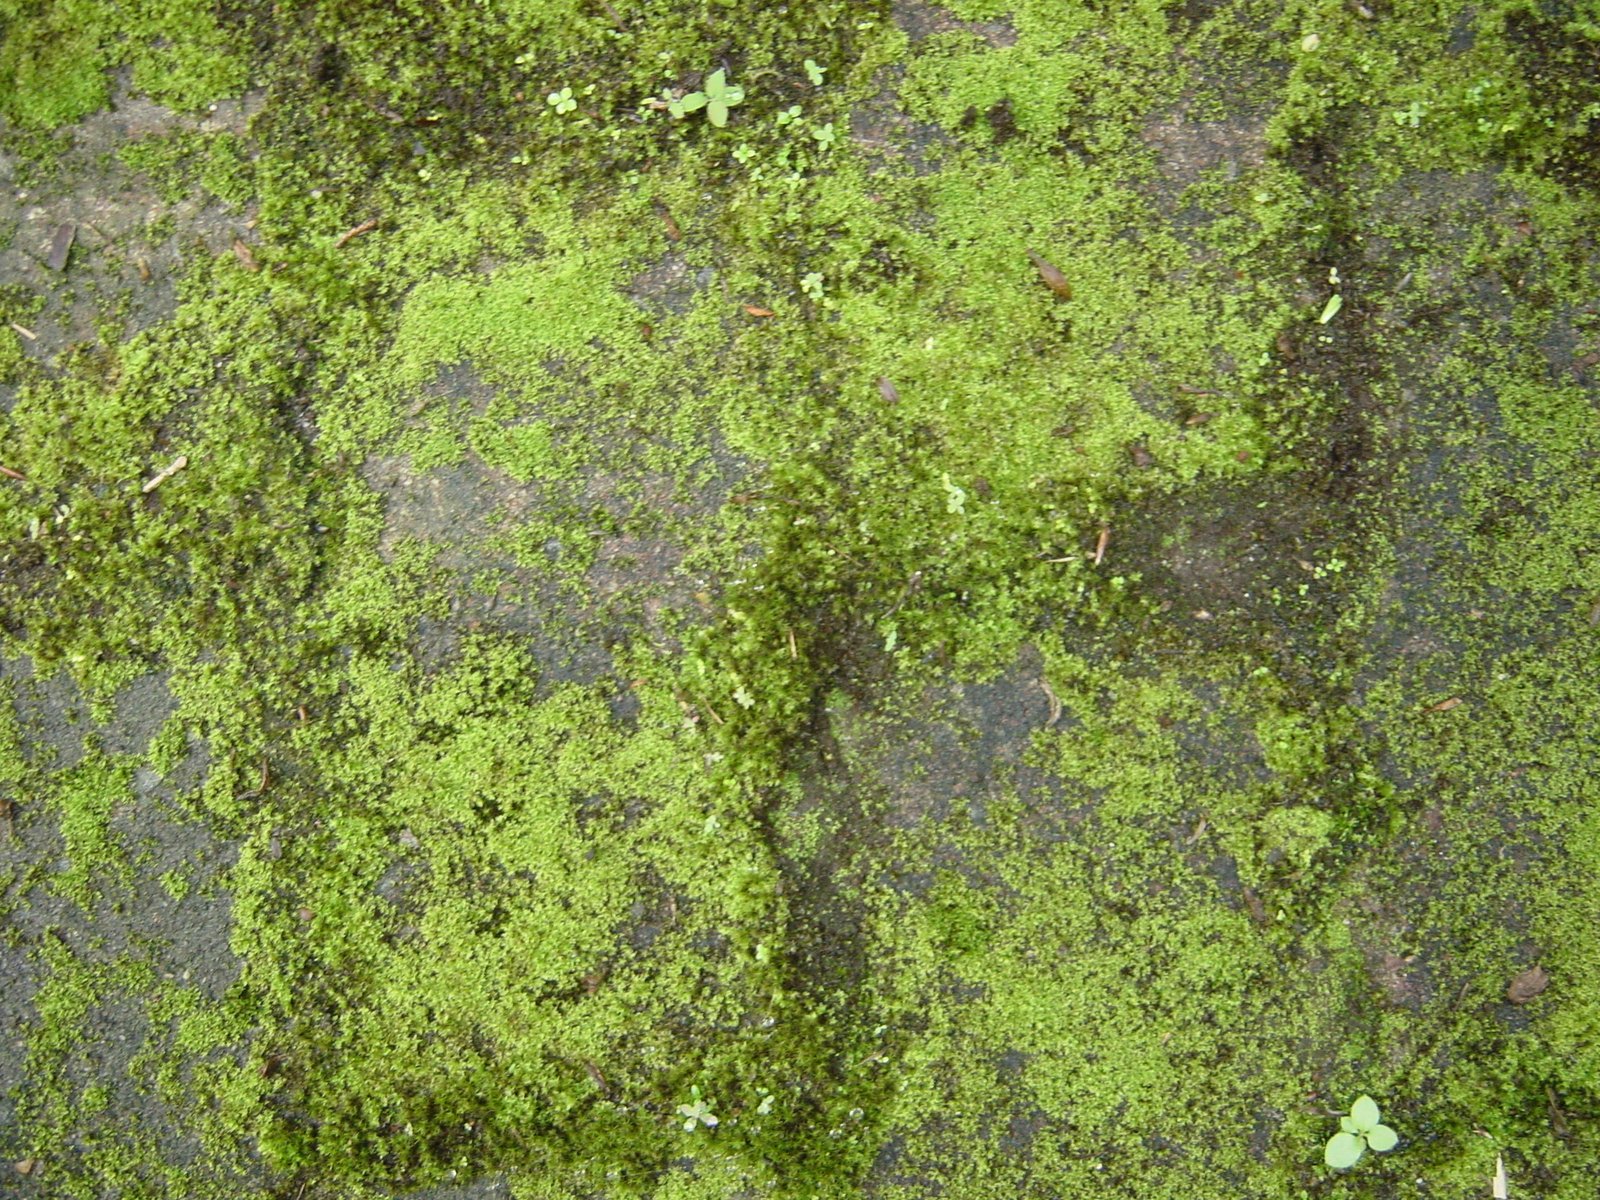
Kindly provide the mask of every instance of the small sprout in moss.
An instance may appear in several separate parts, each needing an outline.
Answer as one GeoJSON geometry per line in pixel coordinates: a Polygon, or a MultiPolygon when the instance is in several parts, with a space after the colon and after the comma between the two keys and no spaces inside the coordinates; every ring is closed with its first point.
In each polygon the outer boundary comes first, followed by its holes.
{"type": "Polygon", "coordinates": [[[964,515],[964,505],[966,497],[965,490],[953,483],[948,473],[943,473],[942,478],[942,485],[946,493],[946,512],[953,515],[964,515]]]}
{"type": "Polygon", "coordinates": [[[1394,1130],[1382,1124],[1380,1110],[1370,1096],[1362,1095],[1352,1106],[1350,1114],[1341,1118],[1341,1131],[1330,1139],[1325,1148],[1324,1158],[1327,1165],[1336,1170],[1348,1170],[1358,1162],[1369,1148],[1376,1152],[1385,1152],[1393,1149],[1398,1143],[1398,1136],[1394,1130]]]}
{"type": "Polygon", "coordinates": [[[802,106],[794,105],[776,114],[776,123],[781,128],[799,119],[803,114],[802,106]]]}
{"type": "Polygon", "coordinates": [[[564,87],[556,91],[551,92],[547,97],[547,103],[552,106],[558,115],[563,115],[577,109],[577,104],[570,87],[564,87]]]}
{"type": "Polygon", "coordinates": [[[824,84],[824,76],[827,68],[822,67],[814,60],[809,58],[804,61],[804,69],[813,86],[820,87],[824,84]]]}
{"type": "Polygon", "coordinates": [[[701,1098],[700,1088],[696,1085],[691,1088],[692,1103],[679,1105],[677,1109],[678,1114],[685,1118],[683,1127],[685,1132],[694,1132],[698,1124],[708,1129],[715,1127],[720,1123],[718,1117],[712,1112],[710,1104],[701,1098]]]}
{"type": "Polygon", "coordinates": [[[1319,323],[1328,324],[1337,314],[1341,310],[1343,302],[1342,295],[1334,293],[1327,302],[1319,317],[1319,323]]]}
{"type": "Polygon", "coordinates": [[[732,694],[734,700],[743,708],[747,710],[751,709],[755,703],[755,698],[742,683],[732,694]]]}
{"type": "Polygon", "coordinates": [[[756,156],[756,152],[746,143],[741,143],[732,153],[734,158],[742,165],[748,165],[756,156]]]}
{"type": "Polygon", "coordinates": [[[727,84],[725,70],[718,69],[706,77],[703,91],[690,93],[680,98],[668,100],[668,107],[673,116],[681,119],[690,112],[705,108],[709,119],[714,126],[720,128],[726,125],[730,108],[744,100],[744,92],[741,87],[727,84]]]}
{"type": "Polygon", "coordinates": [[[801,288],[806,295],[815,301],[823,302],[825,293],[825,283],[823,274],[816,272],[811,272],[802,277],[801,288]]]}
{"type": "Polygon", "coordinates": [[[1393,111],[1392,116],[1397,125],[1414,129],[1418,128],[1422,118],[1427,111],[1427,106],[1419,100],[1413,99],[1405,109],[1393,111]]]}
{"type": "Polygon", "coordinates": [[[836,139],[834,126],[831,122],[824,125],[813,127],[811,133],[821,149],[828,150],[832,148],[836,139]]]}

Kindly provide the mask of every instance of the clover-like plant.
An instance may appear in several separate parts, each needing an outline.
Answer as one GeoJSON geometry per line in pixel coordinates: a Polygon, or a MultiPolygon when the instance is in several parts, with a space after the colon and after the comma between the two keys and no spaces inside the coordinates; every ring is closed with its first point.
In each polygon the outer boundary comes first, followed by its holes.
{"type": "Polygon", "coordinates": [[[720,128],[726,126],[729,109],[744,100],[744,92],[741,87],[727,84],[725,70],[718,69],[706,77],[702,91],[694,92],[669,102],[668,107],[674,117],[682,118],[690,112],[705,108],[709,119],[714,126],[720,128]]]}
{"type": "Polygon", "coordinates": [[[1399,1139],[1395,1131],[1382,1123],[1380,1110],[1370,1096],[1362,1095],[1354,1103],[1349,1114],[1341,1118],[1341,1131],[1330,1139],[1325,1149],[1324,1159],[1327,1165],[1336,1170],[1347,1170],[1354,1166],[1369,1148],[1376,1152],[1384,1152],[1394,1149],[1399,1139]]]}
{"type": "Polygon", "coordinates": [[[692,1132],[700,1125],[708,1129],[716,1127],[719,1123],[719,1119],[713,1112],[709,1103],[702,1098],[698,1084],[691,1087],[692,1103],[677,1106],[678,1115],[685,1118],[683,1128],[685,1132],[692,1132]]]}

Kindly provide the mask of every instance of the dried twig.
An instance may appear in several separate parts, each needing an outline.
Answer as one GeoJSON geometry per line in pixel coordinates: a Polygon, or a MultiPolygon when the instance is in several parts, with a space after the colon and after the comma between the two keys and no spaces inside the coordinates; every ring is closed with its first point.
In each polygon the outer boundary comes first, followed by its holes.
{"type": "Polygon", "coordinates": [[[334,245],[334,249],[341,249],[353,239],[364,234],[374,231],[378,226],[379,222],[377,218],[371,218],[359,224],[344,232],[336,241],[334,245]]]}
{"type": "Polygon", "coordinates": [[[156,475],[145,482],[142,488],[142,492],[147,494],[152,492],[178,472],[184,469],[188,464],[187,455],[179,455],[175,460],[156,475]]]}

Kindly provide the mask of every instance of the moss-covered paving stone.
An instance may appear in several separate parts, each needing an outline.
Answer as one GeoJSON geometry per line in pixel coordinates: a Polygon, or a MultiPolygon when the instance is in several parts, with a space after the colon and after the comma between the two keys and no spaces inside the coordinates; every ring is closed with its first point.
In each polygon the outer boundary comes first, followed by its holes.
{"type": "Polygon", "coordinates": [[[1593,813],[1600,593],[1595,214],[1600,12],[1581,4],[807,3],[762,7],[543,0],[417,7],[0,2],[0,1045],[0,1190],[21,1196],[1046,1197],[1482,1198],[1502,1168],[1512,1195],[1589,1200],[1600,1165],[1600,828],[1593,813]],[[1400,1142],[1335,1172],[1323,1149],[1358,1096],[1371,1095],[1400,1142]],[[710,118],[716,75],[744,96],[710,118]]]}

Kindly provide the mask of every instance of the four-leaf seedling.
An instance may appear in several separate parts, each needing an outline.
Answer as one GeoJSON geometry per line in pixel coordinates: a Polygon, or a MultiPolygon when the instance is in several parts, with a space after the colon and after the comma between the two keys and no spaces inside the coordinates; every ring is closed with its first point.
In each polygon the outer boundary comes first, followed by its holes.
{"type": "Polygon", "coordinates": [[[1334,1170],[1346,1170],[1354,1166],[1368,1149],[1378,1152],[1393,1150],[1399,1140],[1394,1130],[1382,1124],[1380,1110],[1370,1096],[1362,1095],[1352,1106],[1350,1114],[1341,1118],[1341,1131],[1330,1139],[1325,1149],[1325,1163],[1334,1170]]]}
{"type": "Polygon", "coordinates": [[[708,1129],[716,1127],[720,1121],[713,1112],[709,1103],[702,1098],[698,1084],[691,1087],[692,1104],[678,1105],[677,1111],[680,1116],[685,1118],[683,1128],[685,1132],[692,1132],[700,1125],[708,1129]]]}
{"type": "Polygon", "coordinates": [[[694,92],[669,102],[668,107],[674,117],[682,118],[690,112],[705,108],[709,119],[714,126],[720,128],[726,126],[729,109],[744,100],[744,92],[741,87],[727,84],[725,71],[719,68],[704,79],[703,91],[694,92]]]}

